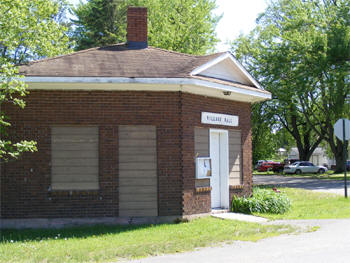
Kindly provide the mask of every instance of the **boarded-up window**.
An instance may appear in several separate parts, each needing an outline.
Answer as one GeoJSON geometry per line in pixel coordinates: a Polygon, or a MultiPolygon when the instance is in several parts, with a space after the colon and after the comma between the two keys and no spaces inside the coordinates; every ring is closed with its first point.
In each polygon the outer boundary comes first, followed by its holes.
{"type": "Polygon", "coordinates": [[[240,185],[242,181],[241,168],[241,156],[242,152],[241,139],[241,132],[239,131],[230,130],[229,133],[229,184],[232,185],[240,185]]]}
{"type": "MultiPolygon", "coordinates": [[[[194,131],[195,151],[195,157],[209,157],[209,129],[207,128],[202,128],[196,127],[194,131]]],[[[206,187],[210,186],[210,179],[196,179],[195,182],[195,187],[206,187]]]]}
{"type": "Polygon", "coordinates": [[[71,127],[63,126],[61,127],[52,127],[51,133],[52,165],[52,190],[93,190],[99,188],[98,177],[98,127],[71,127]]]}
{"type": "Polygon", "coordinates": [[[207,128],[195,128],[195,132],[194,136],[195,142],[195,151],[196,157],[209,157],[209,129],[207,128]]]}
{"type": "Polygon", "coordinates": [[[119,216],[158,216],[158,205],[157,176],[157,165],[156,142],[156,128],[153,126],[146,126],[139,125],[135,126],[119,126],[119,216]]]}

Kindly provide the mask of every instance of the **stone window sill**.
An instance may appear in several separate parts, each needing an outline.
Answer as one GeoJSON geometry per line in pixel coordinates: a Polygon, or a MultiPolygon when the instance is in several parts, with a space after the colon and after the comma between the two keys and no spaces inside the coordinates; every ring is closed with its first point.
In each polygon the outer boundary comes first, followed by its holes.
{"type": "Polygon", "coordinates": [[[196,188],[196,193],[209,192],[210,192],[212,188],[210,187],[196,187],[195,190],[196,188]]]}

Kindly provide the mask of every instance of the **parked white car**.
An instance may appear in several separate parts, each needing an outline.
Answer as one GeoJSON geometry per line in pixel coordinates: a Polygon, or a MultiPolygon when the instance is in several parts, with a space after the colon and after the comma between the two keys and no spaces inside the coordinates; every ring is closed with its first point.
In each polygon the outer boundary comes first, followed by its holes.
{"type": "Polygon", "coordinates": [[[317,173],[321,174],[325,173],[328,169],[326,167],[322,166],[317,166],[310,162],[306,161],[299,161],[289,165],[285,166],[283,172],[287,174],[291,174],[312,173],[317,173]]]}

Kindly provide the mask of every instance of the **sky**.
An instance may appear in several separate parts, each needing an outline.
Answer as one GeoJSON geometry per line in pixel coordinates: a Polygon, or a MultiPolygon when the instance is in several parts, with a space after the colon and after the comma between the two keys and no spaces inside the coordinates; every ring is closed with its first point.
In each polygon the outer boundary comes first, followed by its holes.
{"type": "Polygon", "coordinates": [[[224,14],[217,26],[216,31],[218,37],[221,41],[217,46],[218,51],[224,51],[228,50],[227,41],[232,40],[239,36],[240,33],[246,34],[250,32],[255,26],[255,21],[259,14],[263,12],[267,6],[265,0],[216,0],[217,5],[218,7],[215,13],[218,14],[224,14]]]}
{"type": "MultiPolygon", "coordinates": [[[[229,49],[227,42],[236,38],[241,33],[247,34],[251,30],[255,27],[255,21],[259,13],[263,12],[267,6],[265,0],[216,0],[218,8],[216,9],[214,13],[219,15],[222,14],[223,16],[217,26],[216,31],[217,35],[221,42],[216,46],[217,51],[225,51],[229,49]]],[[[73,4],[77,4],[81,0],[69,0],[73,4]]]]}

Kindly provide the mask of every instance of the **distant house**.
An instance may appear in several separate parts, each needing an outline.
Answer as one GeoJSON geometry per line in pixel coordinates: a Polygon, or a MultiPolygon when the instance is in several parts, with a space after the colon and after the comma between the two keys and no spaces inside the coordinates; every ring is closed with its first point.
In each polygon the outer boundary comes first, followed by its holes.
{"type": "MultiPolygon", "coordinates": [[[[320,165],[324,166],[325,165],[329,167],[335,163],[334,160],[328,158],[328,157],[325,151],[322,147],[317,147],[311,156],[309,161],[316,165],[320,165]]],[[[288,159],[299,159],[299,155],[297,147],[292,147],[288,155],[288,159]]]]}
{"type": "Polygon", "coordinates": [[[14,140],[23,138],[38,141],[38,152],[24,154],[20,160],[10,162],[1,167],[1,206],[0,215],[3,227],[39,226],[54,226],[75,223],[137,223],[158,222],[210,213],[213,208],[228,209],[234,195],[250,194],[252,190],[251,113],[251,103],[271,99],[271,94],[260,87],[258,83],[229,52],[225,52],[202,56],[189,55],[147,46],[147,8],[128,8],[128,43],[88,49],[62,56],[32,62],[19,68],[29,86],[30,95],[26,97],[27,106],[23,111],[8,104],[1,108],[11,117],[11,134],[14,140]]]}

